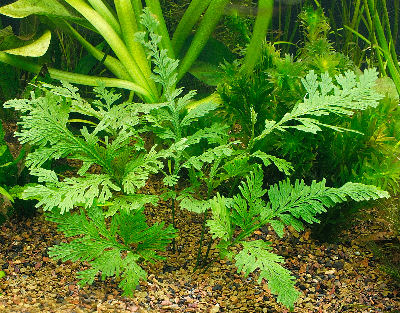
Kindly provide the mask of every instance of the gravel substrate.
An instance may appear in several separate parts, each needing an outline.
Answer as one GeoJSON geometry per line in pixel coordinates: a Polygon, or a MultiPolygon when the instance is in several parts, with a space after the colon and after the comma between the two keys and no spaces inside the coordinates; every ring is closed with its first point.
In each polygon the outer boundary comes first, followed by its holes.
{"type": "MultiPolygon", "coordinates": [[[[201,226],[201,217],[182,211],[178,214],[178,227],[181,235],[177,241],[177,252],[166,251],[166,260],[146,269],[149,273],[148,281],[141,283],[133,298],[122,297],[118,284],[114,279],[98,280],[92,286],[78,287],[75,273],[84,268],[86,264],[69,262],[65,263],[53,261],[47,255],[47,248],[64,240],[63,236],[57,232],[54,224],[46,221],[42,215],[22,221],[10,221],[0,227],[0,267],[7,275],[0,279],[0,312],[148,312],[288,312],[285,308],[279,305],[270,293],[266,283],[256,284],[256,277],[243,278],[232,264],[219,259],[216,252],[212,251],[213,262],[204,273],[197,271],[193,273],[194,257],[201,226]]],[[[380,266],[375,257],[360,240],[371,227],[360,224],[342,244],[321,244],[311,238],[309,231],[299,234],[289,229],[286,236],[281,240],[267,227],[256,232],[255,237],[265,239],[272,242],[276,252],[285,257],[287,266],[297,278],[297,287],[302,293],[294,312],[400,312],[400,298],[395,281],[386,273],[380,270],[380,266]]],[[[165,217],[168,221],[168,213],[159,208],[147,210],[148,217],[154,220],[165,217]]]]}

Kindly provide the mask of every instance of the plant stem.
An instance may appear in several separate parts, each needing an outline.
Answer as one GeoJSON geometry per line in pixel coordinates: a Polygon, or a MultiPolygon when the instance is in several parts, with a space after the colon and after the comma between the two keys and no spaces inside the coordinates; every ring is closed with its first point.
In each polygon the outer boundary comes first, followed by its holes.
{"type": "Polygon", "coordinates": [[[229,2],[229,0],[213,0],[209,6],[198,28],[191,44],[189,48],[184,57],[180,63],[178,69],[178,81],[182,78],[187,71],[189,71],[192,65],[195,61],[206,44],[211,34],[215,28],[218,22],[223,14],[225,7],[229,2]]]}
{"type": "MultiPolygon", "coordinates": [[[[138,22],[140,21],[140,17],[143,12],[143,8],[142,1],[140,0],[131,0],[131,4],[134,12],[136,21],[138,22]]],[[[138,23],[138,29],[139,31],[143,31],[144,30],[144,26],[142,24],[138,23]]]]}
{"type": "MultiPolygon", "coordinates": [[[[174,229],[176,229],[175,216],[175,198],[173,198],[171,199],[172,211],[172,222],[174,229]]],[[[173,253],[177,252],[176,251],[176,243],[175,238],[172,238],[172,245],[173,253]]]]}
{"type": "MultiPolygon", "coordinates": [[[[106,87],[113,87],[126,89],[134,91],[141,95],[149,101],[152,101],[152,98],[149,92],[140,86],[130,81],[114,78],[107,78],[87,75],[68,72],[48,67],[48,71],[51,78],[68,82],[73,83],[91,86],[98,86],[103,84],[106,87]]],[[[4,52],[0,52],[0,61],[2,62],[16,67],[36,74],[40,72],[41,66],[32,62],[28,61],[24,58],[10,55],[4,52]]]]}
{"type": "MultiPolygon", "coordinates": [[[[195,270],[200,266],[203,260],[202,255],[201,257],[203,244],[205,234],[206,224],[207,219],[209,210],[209,208],[207,208],[204,213],[202,225],[201,235],[200,238],[199,245],[197,253],[196,261],[194,269],[195,270]]],[[[207,189],[207,198],[205,199],[209,200],[211,193],[211,189],[209,186],[207,189]]]]}
{"type": "Polygon", "coordinates": [[[392,56],[382,25],[377,11],[374,5],[375,5],[373,0],[366,0],[369,6],[369,10],[371,13],[372,20],[374,24],[377,37],[385,59],[386,59],[388,68],[394,82],[396,86],[398,92],[400,95],[400,71],[398,70],[398,66],[395,65],[395,60],[397,63],[397,59],[393,60],[392,56]]]}
{"type": "Polygon", "coordinates": [[[257,15],[252,37],[250,43],[247,48],[245,57],[243,65],[241,71],[247,75],[251,74],[253,70],[255,65],[258,61],[260,57],[263,43],[265,39],[266,33],[272,18],[273,8],[274,3],[273,0],[259,0],[258,9],[257,15]]]}
{"type": "Polygon", "coordinates": [[[400,25],[399,24],[400,6],[400,2],[398,1],[394,1],[394,17],[393,36],[394,44],[395,48],[396,48],[398,40],[399,28],[400,25]]]}
{"type": "Polygon", "coordinates": [[[104,59],[103,64],[117,77],[126,80],[130,80],[130,76],[126,73],[126,69],[119,60],[113,57],[108,55],[105,58],[105,53],[101,51],[95,47],[91,44],[83,37],[66,21],[67,28],[68,27],[72,34],[90,54],[99,61],[104,59]]]}
{"type": "Polygon", "coordinates": [[[396,67],[398,72],[400,72],[400,68],[397,61],[397,55],[396,53],[394,41],[391,30],[389,17],[386,2],[386,0],[380,0],[382,1],[383,11],[383,17],[386,27],[386,35],[387,33],[389,47],[395,67],[396,67]]]}
{"type": "Polygon", "coordinates": [[[174,50],[176,56],[178,56],[181,50],[184,43],[190,34],[194,26],[198,21],[200,19],[201,15],[206,9],[210,4],[211,0],[192,0],[190,4],[186,10],[177,27],[173,35],[172,40],[172,46],[174,50]]]}
{"type": "Polygon", "coordinates": [[[366,26],[369,32],[369,33],[371,40],[371,50],[375,49],[378,62],[381,73],[385,76],[387,76],[386,69],[383,63],[381,52],[378,48],[379,47],[374,29],[374,25],[372,21],[370,9],[368,5],[367,0],[364,0],[367,19],[365,23],[366,26]]]}
{"type": "Polygon", "coordinates": [[[207,264],[207,262],[209,254],[213,241],[213,240],[211,237],[208,243],[206,253],[202,261],[202,266],[206,266],[207,264]]]}
{"type": "Polygon", "coordinates": [[[204,213],[202,225],[201,235],[200,238],[199,245],[197,253],[196,261],[194,269],[194,271],[201,265],[202,261],[202,257],[201,255],[203,244],[205,234],[206,222],[209,210],[208,207],[204,213]]]}
{"type": "Polygon", "coordinates": [[[161,44],[162,48],[167,50],[168,52],[168,56],[173,59],[175,58],[174,50],[173,50],[167,27],[164,18],[159,0],[146,0],[146,4],[150,9],[151,13],[155,14],[159,23],[159,31],[162,38],[161,39],[161,44]]]}
{"type": "MultiPolygon", "coordinates": [[[[121,26],[122,36],[125,43],[129,51],[131,56],[135,61],[144,74],[146,78],[151,77],[151,70],[150,65],[147,59],[146,54],[141,44],[135,40],[135,33],[139,31],[138,24],[140,24],[138,20],[136,20],[134,10],[131,4],[131,0],[114,0],[115,5],[121,26]]],[[[152,79],[148,80],[153,93],[158,96],[158,91],[154,82],[152,79]]]]}

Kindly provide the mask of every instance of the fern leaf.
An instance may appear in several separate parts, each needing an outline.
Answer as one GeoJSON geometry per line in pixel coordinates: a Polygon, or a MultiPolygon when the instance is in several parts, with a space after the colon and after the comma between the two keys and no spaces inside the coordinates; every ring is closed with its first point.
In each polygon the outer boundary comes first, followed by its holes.
{"type": "Polygon", "coordinates": [[[253,157],[259,158],[267,168],[269,165],[273,163],[278,169],[280,171],[286,174],[286,175],[290,175],[293,171],[294,169],[290,162],[287,161],[283,159],[275,157],[276,156],[269,155],[264,152],[258,150],[250,155],[253,157]]]}
{"type": "Polygon", "coordinates": [[[206,212],[207,209],[210,208],[210,201],[206,200],[200,200],[190,197],[185,197],[181,199],[180,203],[180,207],[187,210],[191,212],[198,213],[198,214],[206,212]]]}
{"type": "MultiPolygon", "coordinates": [[[[45,185],[40,185],[29,187],[24,191],[23,196],[25,198],[30,198],[39,197],[39,201],[37,207],[43,206],[44,211],[51,210],[55,207],[57,207],[61,210],[61,214],[69,211],[77,205],[83,205],[87,208],[93,204],[95,199],[101,203],[105,202],[112,197],[112,191],[120,191],[120,188],[114,184],[108,175],[88,175],[84,177],[75,177],[67,178],[61,182],[55,182],[53,177],[49,177],[52,179],[45,185]]],[[[31,173],[34,174],[42,174],[48,172],[39,169],[31,173]]]]}
{"type": "Polygon", "coordinates": [[[144,187],[150,174],[156,173],[163,167],[163,163],[159,160],[165,156],[161,153],[156,152],[154,145],[151,150],[147,153],[143,153],[136,155],[127,165],[126,163],[125,172],[122,181],[123,186],[125,194],[132,194],[136,192],[140,188],[144,187]]]}
{"type": "Polygon", "coordinates": [[[199,118],[204,116],[210,112],[215,110],[219,105],[217,103],[213,102],[207,102],[201,104],[194,108],[190,110],[188,114],[183,118],[181,122],[181,126],[187,126],[191,124],[191,123],[199,118]]]}
{"type": "Polygon", "coordinates": [[[229,209],[231,201],[228,200],[224,197],[218,194],[214,198],[210,200],[211,207],[212,213],[212,219],[207,221],[207,225],[210,229],[211,234],[213,239],[220,238],[227,241],[231,239],[233,234],[233,231],[230,219],[230,213],[229,209]]]}
{"type": "Polygon", "coordinates": [[[238,253],[235,257],[236,264],[239,273],[242,272],[247,276],[258,269],[260,272],[258,281],[260,282],[264,279],[267,280],[269,288],[273,294],[277,295],[277,301],[292,309],[300,294],[295,288],[295,278],[291,276],[290,271],[279,264],[284,262],[282,257],[270,252],[271,248],[268,243],[260,240],[255,241],[245,242],[240,242],[243,246],[243,250],[238,253]]]}
{"type": "Polygon", "coordinates": [[[200,170],[202,167],[204,163],[211,163],[218,159],[231,156],[234,152],[234,151],[231,146],[237,142],[233,142],[225,145],[222,145],[209,149],[202,154],[198,156],[194,156],[189,158],[182,166],[186,168],[189,168],[193,166],[195,169],[200,170]]]}
{"type": "Polygon", "coordinates": [[[132,296],[134,291],[140,280],[147,280],[147,274],[137,263],[139,256],[132,253],[128,253],[124,260],[123,259],[125,270],[122,275],[122,279],[119,285],[124,291],[123,296],[132,296]]]}
{"type": "MultiPolygon", "coordinates": [[[[297,219],[302,219],[308,223],[319,222],[315,217],[318,213],[326,212],[326,208],[332,207],[334,204],[343,202],[350,198],[356,201],[364,201],[372,199],[385,198],[389,197],[388,193],[374,186],[366,185],[355,183],[348,183],[339,188],[330,188],[325,186],[325,180],[318,182],[313,181],[309,187],[302,181],[296,181],[294,185],[291,185],[290,181],[286,180],[270,187],[268,194],[271,205],[272,215],[271,212],[262,212],[263,217],[267,216],[271,217],[273,215],[278,216],[285,223],[293,223],[293,220],[281,214],[288,213],[297,219]]],[[[301,229],[301,224],[297,223],[297,228],[301,229]]]]}
{"type": "Polygon", "coordinates": [[[110,225],[106,221],[102,208],[96,206],[86,209],[81,209],[79,214],[58,214],[53,212],[49,219],[59,224],[59,230],[64,231],[67,236],[81,236],[68,243],[64,243],[50,248],[49,255],[55,259],[80,261],[87,261],[92,266],[88,270],[79,272],[78,276],[81,280],[81,284],[92,283],[99,272],[102,279],[111,276],[122,277],[120,285],[126,294],[131,294],[141,278],[146,279],[146,273],[138,264],[139,260],[155,261],[163,258],[157,254],[159,250],[164,250],[176,233],[172,226],[164,227],[164,223],[156,224],[149,227],[142,209],[134,211],[122,211],[112,216],[110,225]]]}
{"type": "Polygon", "coordinates": [[[156,205],[158,201],[158,197],[154,195],[138,194],[134,194],[132,195],[125,195],[117,196],[113,198],[107,212],[105,213],[105,217],[109,217],[115,215],[119,211],[123,211],[127,213],[133,211],[139,210],[146,204],[151,204],[156,205]]]}

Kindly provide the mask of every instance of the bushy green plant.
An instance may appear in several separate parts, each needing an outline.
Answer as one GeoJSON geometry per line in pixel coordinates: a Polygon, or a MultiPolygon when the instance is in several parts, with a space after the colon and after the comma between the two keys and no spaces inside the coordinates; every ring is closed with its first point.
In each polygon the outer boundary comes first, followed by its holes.
{"type": "Polygon", "coordinates": [[[254,170],[240,186],[240,193],[232,198],[228,198],[218,195],[211,200],[212,218],[207,221],[212,237],[220,239],[218,247],[222,256],[234,260],[239,272],[243,272],[246,276],[259,269],[259,281],[266,279],[271,292],[278,296],[278,301],[290,308],[292,308],[300,293],[294,288],[295,280],[288,270],[279,264],[284,262],[282,258],[271,252],[270,243],[260,240],[250,241],[246,240],[253,232],[266,224],[270,224],[279,236],[283,236],[285,225],[291,225],[298,231],[303,229],[302,219],[308,223],[318,222],[315,216],[328,208],[349,198],[357,201],[361,201],[386,197],[388,193],[380,191],[375,187],[352,183],[348,183],[339,188],[330,188],[325,186],[325,181],[317,182],[313,181],[309,187],[302,181],[296,181],[293,185],[287,180],[263,189],[263,175],[261,170],[254,170]],[[265,202],[263,195],[268,195],[269,202],[265,202]],[[235,252],[240,246],[244,247],[239,252],[235,252]]]}
{"type": "Polygon", "coordinates": [[[29,154],[26,161],[33,175],[37,176],[41,185],[29,187],[24,191],[24,197],[39,200],[37,206],[51,212],[50,220],[58,222],[60,230],[65,232],[66,236],[84,235],[80,238],[50,249],[50,256],[64,260],[86,260],[91,264],[92,268],[78,274],[83,283],[91,283],[99,270],[103,276],[123,275],[121,286],[126,294],[130,294],[138,280],[145,277],[145,272],[139,267],[139,262],[152,261],[159,258],[156,251],[163,250],[176,233],[171,226],[165,227],[163,223],[148,226],[142,211],[144,203],[157,203],[157,197],[136,192],[145,185],[150,174],[158,172],[163,166],[162,159],[169,153],[163,150],[159,153],[154,146],[146,150],[138,127],[140,119],[139,112],[127,103],[114,104],[120,96],[99,87],[95,90],[99,99],[90,104],[84,100],[77,94],[78,89],[66,83],[59,87],[43,85],[43,94],[39,96],[33,94],[30,100],[13,100],[8,102],[7,107],[12,107],[24,114],[20,123],[21,131],[18,135],[22,143],[28,143],[36,149],[29,154]],[[45,161],[66,158],[79,161],[76,175],[68,177],[51,169],[42,168],[45,161]],[[95,127],[82,127],[78,133],[71,127],[70,114],[79,113],[96,120],[95,127]]]}
{"type": "Polygon", "coordinates": [[[312,71],[301,81],[308,95],[291,110],[279,118],[264,120],[263,130],[258,134],[254,130],[259,115],[251,109],[251,138],[245,143],[228,140],[227,127],[218,123],[202,128],[196,122],[215,108],[215,104],[206,102],[186,111],[192,91],[181,97],[182,90],[175,87],[177,62],[168,56],[156,31],[157,22],[149,10],[145,10],[142,20],[148,31],[148,41],[143,34],[139,35],[155,66],[153,79],[164,87],[165,102],[151,105],[143,104],[119,103],[119,95],[102,87],[95,88],[97,100],[89,102],[82,99],[76,88],[67,83],[57,86],[43,84],[40,94],[32,93],[30,99],[8,101],[5,107],[11,107],[22,113],[21,131],[17,133],[22,143],[29,143],[35,150],[27,156],[27,164],[41,184],[29,187],[23,193],[24,197],[39,199],[38,205],[50,213],[49,219],[56,222],[67,237],[75,237],[71,241],[51,248],[50,256],[63,260],[87,260],[91,267],[77,274],[83,284],[92,283],[100,271],[102,278],[115,275],[121,279],[120,286],[126,295],[131,294],[141,278],[145,280],[146,274],[140,264],[162,259],[160,254],[177,234],[171,225],[166,227],[164,222],[148,225],[143,211],[146,204],[157,204],[158,196],[141,193],[151,174],[163,173],[165,186],[174,187],[183,176],[183,171],[188,170],[191,186],[178,195],[174,189],[169,191],[170,196],[179,201],[182,208],[204,214],[204,220],[223,257],[234,259],[236,267],[246,275],[260,269],[260,279],[266,278],[271,290],[285,306],[292,308],[299,294],[294,287],[294,278],[280,264],[284,260],[271,252],[267,242],[246,240],[261,226],[271,224],[278,235],[282,235],[287,224],[298,230],[302,230],[302,220],[309,223],[317,222],[315,215],[348,198],[358,201],[388,197],[388,193],[373,186],[348,183],[339,188],[327,188],[324,181],[312,182],[309,187],[301,180],[292,184],[287,180],[265,188],[263,174],[258,162],[265,167],[273,164],[287,176],[292,169],[291,164],[285,160],[258,150],[258,144],[275,132],[301,131],[314,134],[326,128],[339,132],[341,128],[333,124],[322,123],[318,118],[332,114],[352,115],[354,111],[376,106],[381,96],[372,89],[377,76],[376,70],[367,70],[357,78],[353,71],[336,77],[337,84],[327,74],[317,75],[312,71]],[[76,171],[70,174],[42,167],[46,161],[57,159],[75,160],[76,171]],[[235,190],[212,197],[218,186],[234,178],[241,193],[235,195],[235,190]],[[143,132],[149,132],[164,142],[158,146],[143,140],[143,132]],[[192,193],[198,183],[207,185],[207,196],[204,200],[197,194],[192,193]],[[78,121],[88,125],[75,129],[72,124],[78,121]],[[71,118],[72,114],[80,114],[82,118],[71,118]]]}
{"type": "MultiPolygon", "coordinates": [[[[398,151],[399,136],[398,131],[398,101],[387,98],[381,100],[379,104],[366,110],[357,112],[348,116],[340,115],[321,116],[320,122],[336,126],[351,131],[329,132],[322,132],[312,136],[302,132],[288,132],[274,133],[265,140],[257,144],[257,149],[286,159],[292,162],[294,169],[293,177],[302,178],[309,182],[326,178],[329,185],[337,187],[349,181],[378,185],[394,193],[398,191],[399,172],[398,151]]],[[[251,136],[251,110],[255,110],[260,117],[272,119],[281,118],[307,96],[308,92],[301,82],[307,71],[311,70],[332,77],[334,82],[340,82],[340,76],[353,66],[347,58],[334,50],[327,38],[329,27],[321,9],[314,11],[308,8],[300,15],[305,35],[305,46],[299,50],[296,58],[289,56],[281,57],[279,52],[272,46],[267,44],[264,49],[263,60],[251,78],[241,75],[235,64],[224,66],[230,78],[218,88],[224,103],[221,111],[234,123],[238,124],[241,131],[234,135],[246,142],[251,136]]],[[[338,225],[349,220],[349,214],[357,210],[357,205],[350,204],[335,207],[321,217],[322,223],[315,228],[315,233],[327,235],[338,229],[338,225]]],[[[397,96],[395,88],[390,86],[389,79],[380,79],[375,87],[382,95],[388,91],[397,96]]],[[[254,130],[256,134],[262,132],[263,126],[260,120],[254,130]]],[[[272,179],[277,173],[271,173],[272,179]]]]}

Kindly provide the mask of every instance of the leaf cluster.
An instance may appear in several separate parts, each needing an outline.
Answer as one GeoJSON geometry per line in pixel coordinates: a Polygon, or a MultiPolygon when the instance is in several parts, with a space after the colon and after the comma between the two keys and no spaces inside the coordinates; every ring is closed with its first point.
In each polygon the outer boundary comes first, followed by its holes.
{"type": "Polygon", "coordinates": [[[348,199],[359,201],[388,197],[387,193],[375,187],[356,183],[347,183],[338,188],[328,188],[324,180],[308,185],[300,179],[292,183],[288,179],[265,187],[263,169],[273,164],[285,177],[293,171],[293,165],[277,154],[264,151],[260,144],[276,133],[319,133],[324,128],[340,132],[348,129],[322,119],[331,116],[352,116],[354,112],[376,106],[381,96],[371,88],[378,75],[375,70],[367,70],[357,77],[352,71],[333,77],[328,74],[317,74],[312,70],[300,81],[306,94],[287,111],[272,117],[264,117],[252,107],[244,114],[249,114],[249,137],[244,141],[230,138],[227,125],[217,120],[202,128],[200,121],[215,111],[218,105],[211,98],[191,106],[195,91],[184,94],[182,88],[176,88],[179,63],[169,55],[159,34],[159,21],[146,9],[141,19],[146,31],[137,35],[154,67],[153,80],[162,86],[162,103],[146,104],[119,102],[120,95],[101,86],[94,89],[96,99],[89,102],[80,96],[77,88],[65,82],[60,86],[44,84],[27,99],[9,101],[6,105],[22,113],[18,135],[22,142],[32,145],[34,149],[26,159],[32,174],[37,177],[40,185],[29,187],[23,193],[24,197],[39,200],[38,206],[52,213],[48,215],[71,240],[51,249],[50,255],[57,259],[89,262],[90,268],[78,274],[82,284],[92,283],[98,274],[104,279],[111,276],[119,277],[125,294],[130,295],[139,281],[147,276],[140,264],[161,260],[161,253],[176,235],[174,220],[175,201],[180,202],[180,206],[193,212],[204,214],[203,240],[206,225],[223,256],[234,260],[239,272],[249,273],[259,270],[259,279],[266,279],[271,290],[285,306],[292,308],[299,294],[294,287],[294,279],[282,265],[283,259],[273,253],[269,244],[262,241],[248,241],[253,232],[269,223],[279,236],[283,236],[285,227],[289,225],[300,231],[303,227],[303,222],[312,223],[318,222],[317,214],[348,199]],[[157,205],[159,196],[145,193],[144,188],[152,174],[159,174],[168,190],[163,198],[172,198],[172,225],[166,226],[162,223],[148,225],[143,211],[148,204],[157,205]],[[75,171],[65,172],[54,166],[55,161],[75,165],[75,171]],[[185,178],[186,173],[189,177],[189,187],[178,192],[178,181],[185,178]],[[205,186],[208,194],[203,198],[197,190],[205,186]],[[147,133],[158,145],[142,135],[147,133]],[[229,183],[231,187],[228,191],[221,187],[229,183]],[[256,128],[258,121],[263,127],[256,128]]]}
{"type": "Polygon", "coordinates": [[[272,292],[278,296],[278,301],[292,309],[299,293],[294,287],[294,278],[289,271],[279,264],[284,262],[281,257],[271,252],[271,248],[268,243],[261,240],[250,241],[246,240],[253,232],[266,224],[270,224],[281,238],[284,234],[284,229],[287,224],[299,231],[303,229],[303,221],[309,223],[320,222],[315,216],[338,203],[344,202],[349,198],[355,201],[365,201],[389,196],[387,192],[382,191],[377,187],[354,183],[348,183],[339,188],[330,188],[325,185],[325,181],[317,182],[313,181],[309,186],[298,180],[293,184],[288,180],[273,185],[268,188],[263,188],[263,173],[260,169],[256,169],[240,184],[240,193],[231,198],[226,198],[218,194],[210,202],[213,217],[207,223],[213,238],[220,238],[219,248],[222,255],[234,260],[239,272],[243,271],[246,276],[259,269],[259,281],[266,279],[272,292]],[[236,255],[233,250],[234,246],[243,246],[242,250],[236,255]],[[269,197],[266,203],[264,195],[269,197]]]}

